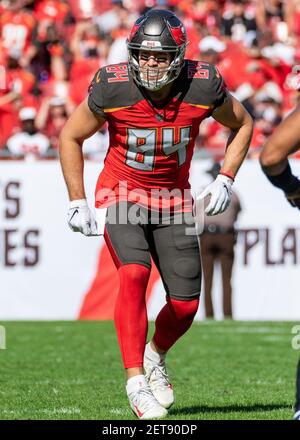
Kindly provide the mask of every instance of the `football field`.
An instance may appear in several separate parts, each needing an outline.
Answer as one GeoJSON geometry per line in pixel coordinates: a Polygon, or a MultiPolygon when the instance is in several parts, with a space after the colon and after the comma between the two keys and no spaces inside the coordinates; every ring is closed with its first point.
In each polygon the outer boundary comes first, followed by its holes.
{"type": "MultiPolygon", "coordinates": [[[[69,321],[65,322],[0,322],[6,331],[6,349],[0,350],[0,419],[69,419],[128,420],[135,419],[127,403],[124,375],[113,323],[100,321],[69,321]]],[[[168,419],[281,419],[291,419],[294,400],[296,364],[300,351],[291,348],[293,322],[252,322],[208,321],[194,323],[191,329],[177,344],[169,354],[167,366],[174,386],[176,402],[170,410],[168,419]]],[[[153,327],[151,323],[149,333],[153,327]]]]}

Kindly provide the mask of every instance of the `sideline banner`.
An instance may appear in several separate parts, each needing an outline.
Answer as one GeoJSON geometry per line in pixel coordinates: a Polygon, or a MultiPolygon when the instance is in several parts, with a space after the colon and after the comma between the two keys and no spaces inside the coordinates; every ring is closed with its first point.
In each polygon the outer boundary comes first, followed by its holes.
{"type": "MultiPolygon", "coordinates": [[[[118,288],[118,277],[102,237],[85,237],[78,233],[72,233],[66,223],[68,203],[67,193],[58,162],[26,162],[0,161],[0,319],[112,319],[113,307],[118,288]]],[[[281,192],[272,187],[263,175],[257,161],[248,161],[242,166],[235,184],[236,191],[240,198],[243,209],[238,222],[239,231],[233,275],[233,310],[235,319],[269,319],[296,320],[300,318],[300,231],[300,212],[288,205],[281,192]]],[[[149,318],[153,320],[165,301],[165,293],[157,271],[153,269],[148,286],[147,299],[149,318]]],[[[191,177],[193,190],[203,188],[210,180],[205,172],[211,165],[209,160],[193,162],[191,177]]],[[[85,180],[90,202],[93,207],[93,192],[98,175],[103,165],[92,162],[85,162],[85,180]]],[[[213,295],[217,318],[222,318],[221,305],[221,285],[220,270],[216,268],[213,295]]],[[[296,175],[300,175],[300,163],[294,160],[292,167],[296,175]]],[[[201,306],[196,318],[202,319],[203,311],[201,306]]]]}

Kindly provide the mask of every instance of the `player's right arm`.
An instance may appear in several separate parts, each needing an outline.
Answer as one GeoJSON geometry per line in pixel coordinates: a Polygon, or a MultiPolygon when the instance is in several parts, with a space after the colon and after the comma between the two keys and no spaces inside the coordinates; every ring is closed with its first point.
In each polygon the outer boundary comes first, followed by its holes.
{"type": "Polygon", "coordinates": [[[260,162],[265,175],[272,184],[283,191],[291,205],[300,208],[300,182],[298,178],[293,175],[288,160],[288,156],[300,148],[300,134],[299,130],[300,122],[300,104],[275,130],[266,143],[263,148],[260,157],[260,162]]]}
{"type": "Polygon", "coordinates": [[[66,183],[69,195],[70,201],[86,198],[84,189],[83,174],[84,163],[82,149],[83,141],[88,138],[101,128],[105,121],[104,117],[91,111],[88,104],[88,98],[86,98],[75,110],[69,118],[61,132],[59,140],[59,147],[60,161],[63,173],[66,183]]]}
{"type": "Polygon", "coordinates": [[[83,141],[92,135],[101,128],[105,121],[105,116],[92,111],[89,106],[88,100],[91,96],[82,102],[75,110],[66,123],[61,133],[59,143],[59,149],[61,166],[68,190],[70,201],[68,213],[68,224],[71,230],[75,232],[79,232],[87,236],[101,235],[103,231],[96,222],[93,214],[90,210],[86,199],[83,176],[84,162],[82,151],[83,141]]]}

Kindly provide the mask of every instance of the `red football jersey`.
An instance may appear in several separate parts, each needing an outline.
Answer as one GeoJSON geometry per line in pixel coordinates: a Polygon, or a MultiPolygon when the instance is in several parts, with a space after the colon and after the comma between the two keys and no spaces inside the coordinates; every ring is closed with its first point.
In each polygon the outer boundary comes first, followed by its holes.
{"type": "Polygon", "coordinates": [[[28,48],[30,44],[32,32],[35,26],[36,22],[33,16],[30,12],[24,11],[12,12],[14,11],[7,11],[2,14],[0,21],[2,45],[5,51],[8,53],[12,50],[17,51],[23,54],[28,48]]]}
{"type": "Polygon", "coordinates": [[[128,69],[127,63],[103,67],[96,74],[91,84],[88,102],[91,110],[105,117],[108,123],[110,139],[110,145],[105,160],[104,168],[99,177],[96,190],[96,207],[100,206],[107,202],[113,202],[114,194],[104,196],[103,189],[108,188],[115,191],[117,199],[125,198],[152,207],[164,206],[162,201],[155,205],[153,199],[158,199],[155,195],[160,190],[167,190],[173,192],[172,205],[177,205],[177,196],[187,198],[189,187],[189,172],[195,141],[199,131],[199,125],[203,119],[211,115],[213,110],[224,102],[226,95],[226,88],[221,76],[215,66],[202,62],[186,60],[179,77],[174,82],[168,101],[160,109],[149,97],[145,89],[137,86],[128,69]]]}

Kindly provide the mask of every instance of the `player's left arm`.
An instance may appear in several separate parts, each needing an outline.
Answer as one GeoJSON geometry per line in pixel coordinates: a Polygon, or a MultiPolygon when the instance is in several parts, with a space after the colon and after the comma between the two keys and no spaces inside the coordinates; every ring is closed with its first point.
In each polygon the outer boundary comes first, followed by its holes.
{"type": "Polygon", "coordinates": [[[251,117],[242,104],[227,92],[227,96],[223,103],[214,110],[212,114],[214,119],[223,125],[230,128],[230,134],[227,143],[227,147],[222,168],[214,182],[207,186],[197,198],[197,200],[210,196],[210,200],[208,205],[205,210],[206,215],[214,215],[222,213],[226,210],[230,203],[232,192],[232,186],[235,176],[247,153],[251,140],[253,128],[253,122],[251,117]]]}
{"type": "Polygon", "coordinates": [[[215,109],[212,114],[212,116],[216,121],[229,128],[230,128],[230,134],[227,142],[226,151],[222,168],[223,171],[234,178],[244,159],[248,151],[251,140],[253,129],[253,122],[252,118],[242,104],[229,93],[227,93],[227,97],[223,104],[215,109]]]}

